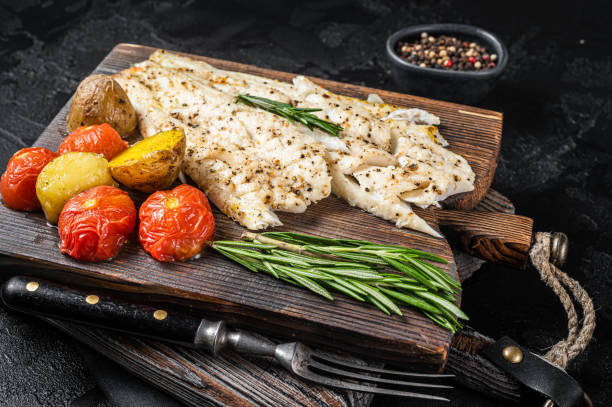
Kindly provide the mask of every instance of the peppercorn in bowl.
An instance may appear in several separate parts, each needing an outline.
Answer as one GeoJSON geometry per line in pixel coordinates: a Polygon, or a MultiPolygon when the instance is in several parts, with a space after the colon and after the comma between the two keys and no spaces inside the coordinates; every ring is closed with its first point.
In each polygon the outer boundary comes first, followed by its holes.
{"type": "Polygon", "coordinates": [[[493,87],[507,64],[508,54],[505,46],[495,35],[477,27],[457,24],[430,24],[409,27],[398,31],[388,38],[386,46],[387,55],[390,62],[393,81],[399,90],[423,96],[466,103],[475,103],[485,97],[493,87]]]}

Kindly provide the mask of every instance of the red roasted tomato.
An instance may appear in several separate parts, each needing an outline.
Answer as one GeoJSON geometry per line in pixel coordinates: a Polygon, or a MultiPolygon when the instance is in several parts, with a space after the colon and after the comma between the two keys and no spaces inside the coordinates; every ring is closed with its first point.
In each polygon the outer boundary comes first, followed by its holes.
{"type": "Polygon", "coordinates": [[[197,188],[184,184],[169,191],[158,191],[151,195],[141,206],[139,212],[139,240],[143,247],[151,256],[160,261],[169,262],[188,259],[200,253],[206,241],[212,237],[214,230],[214,218],[208,201],[205,195],[197,188]]]}
{"type": "Polygon", "coordinates": [[[128,143],[123,140],[119,134],[107,123],[102,124],[80,127],[72,131],[62,142],[58,150],[59,155],[69,152],[91,152],[101,154],[109,161],[128,147],[128,143]]]}
{"type": "Polygon", "coordinates": [[[126,192],[111,186],[97,186],[81,193],[68,200],[60,215],[58,225],[61,243],[60,251],[78,260],[87,261],[99,261],[111,259],[117,255],[128,236],[134,229],[137,216],[137,212],[133,202],[126,192]]]}
{"type": "Polygon", "coordinates": [[[57,154],[48,149],[35,147],[22,149],[16,152],[10,160],[5,171],[0,180],[0,192],[5,205],[15,210],[29,211],[38,210],[41,206],[36,194],[35,186],[37,177],[44,167],[52,160],[58,156],[57,154]]]}

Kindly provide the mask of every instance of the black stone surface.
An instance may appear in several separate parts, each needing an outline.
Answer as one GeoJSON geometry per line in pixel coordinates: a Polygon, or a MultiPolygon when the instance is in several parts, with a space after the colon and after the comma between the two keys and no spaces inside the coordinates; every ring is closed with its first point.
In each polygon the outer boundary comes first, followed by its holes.
{"type": "MultiPolygon", "coordinates": [[[[612,98],[611,13],[606,2],[563,3],[496,1],[479,4],[466,0],[453,2],[444,0],[383,2],[378,0],[285,2],[277,0],[205,2],[157,2],[0,0],[0,169],[15,150],[30,145],[69,97],[81,79],[89,73],[117,42],[129,42],[180,50],[294,72],[393,90],[384,56],[384,41],[390,33],[409,24],[436,22],[472,23],[497,33],[509,48],[510,62],[498,85],[480,105],[505,113],[503,147],[493,187],[511,197],[519,213],[535,218],[537,230],[562,230],[570,236],[571,250],[566,272],[583,283],[595,300],[599,321],[593,342],[567,369],[584,385],[598,407],[612,404],[612,139],[612,98]]],[[[95,381],[74,342],[40,321],[0,309],[0,406],[59,406],[74,403],[80,406],[103,405],[94,389],[95,381]]],[[[556,297],[540,282],[535,271],[517,271],[489,264],[464,285],[464,306],[475,328],[494,337],[506,334],[537,351],[543,351],[566,334],[566,319],[556,297]]],[[[502,406],[498,402],[458,389],[453,395],[453,406],[502,406]]],[[[375,406],[413,406],[413,401],[376,398],[375,406]]]]}

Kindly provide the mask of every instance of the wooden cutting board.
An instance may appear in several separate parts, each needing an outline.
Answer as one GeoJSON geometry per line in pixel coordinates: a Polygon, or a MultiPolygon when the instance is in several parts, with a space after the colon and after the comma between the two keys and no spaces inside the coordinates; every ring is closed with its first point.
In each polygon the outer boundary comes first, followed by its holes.
{"type": "MultiPolygon", "coordinates": [[[[371,358],[411,364],[418,369],[436,371],[444,364],[451,338],[450,332],[437,326],[419,313],[405,307],[403,317],[386,316],[372,306],[362,304],[339,294],[333,302],[264,275],[252,273],[209,250],[205,251],[200,259],[184,263],[166,264],[155,261],[140,249],[134,237],[114,261],[99,263],[81,263],[59,253],[57,231],[46,224],[42,214],[15,212],[0,205],[0,253],[56,267],[56,271],[45,273],[46,278],[67,282],[77,282],[106,287],[149,296],[155,300],[177,302],[202,309],[235,325],[279,337],[340,348],[371,358]]],[[[484,196],[492,180],[501,139],[502,117],[499,113],[471,107],[352,85],[311,78],[333,92],[364,98],[371,93],[377,93],[387,102],[401,106],[420,107],[440,116],[442,123],[440,130],[451,145],[450,149],[466,157],[476,174],[476,190],[457,198],[451,203],[457,208],[470,208],[484,196]]],[[[282,230],[301,231],[325,236],[363,239],[383,243],[399,244],[429,251],[449,260],[442,268],[456,278],[456,267],[447,241],[408,230],[400,230],[388,222],[355,208],[334,197],[330,197],[310,207],[304,214],[281,214],[282,230]]],[[[120,44],[113,49],[93,73],[111,74],[146,58],[155,49],[138,45],[120,44]]],[[[42,134],[34,145],[56,149],[66,134],[65,118],[69,108],[69,101],[42,134]]],[[[288,81],[294,75],[236,63],[195,56],[191,56],[206,61],[217,67],[255,74],[288,81]]],[[[216,229],[214,239],[236,239],[244,229],[215,209],[216,229]]],[[[435,228],[435,216],[427,211],[417,211],[435,228]]],[[[134,194],[138,204],[146,196],[134,194]]]]}
{"type": "MultiPolygon", "coordinates": [[[[242,355],[227,351],[216,357],[175,345],[159,343],[151,340],[133,337],[124,334],[48,318],[43,319],[119,364],[135,375],[177,398],[189,406],[240,407],[262,407],[270,405],[269,399],[285,407],[368,407],[374,395],[333,389],[306,382],[292,375],[278,364],[268,359],[242,355]]],[[[479,211],[491,212],[514,213],[514,206],[507,198],[495,191],[491,189],[475,209],[479,211]]],[[[465,282],[484,262],[452,247],[460,278],[465,282]]],[[[16,259],[0,258],[0,266],[23,274],[22,268],[32,264],[16,259]]],[[[336,357],[351,357],[348,355],[335,355],[336,357]]],[[[361,363],[356,359],[351,359],[355,363],[361,363]]]]}

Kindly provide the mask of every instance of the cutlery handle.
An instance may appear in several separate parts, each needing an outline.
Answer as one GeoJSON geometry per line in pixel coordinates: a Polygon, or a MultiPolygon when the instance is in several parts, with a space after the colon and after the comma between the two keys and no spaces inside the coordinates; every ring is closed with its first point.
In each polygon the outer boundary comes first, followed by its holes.
{"type": "Polygon", "coordinates": [[[217,333],[224,325],[219,322],[209,322],[188,314],[127,301],[87,289],[69,287],[33,277],[15,276],[5,283],[0,292],[3,301],[10,308],[27,313],[52,317],[124,332],[193,347],[203,347],[213,353],[217,351],[217,333]]]}
{"type": "Polygon", "coordinates": [[[506,213],[482,211],[448,210],[438,210],[436,213],[439,225],[445,226],[455,232],[460,246],[470,254],[488,261],[506,264],[523,269],[527,267],[529,252],[532,244],[533,232],[533,219],[523,216],[506,213]]]}

